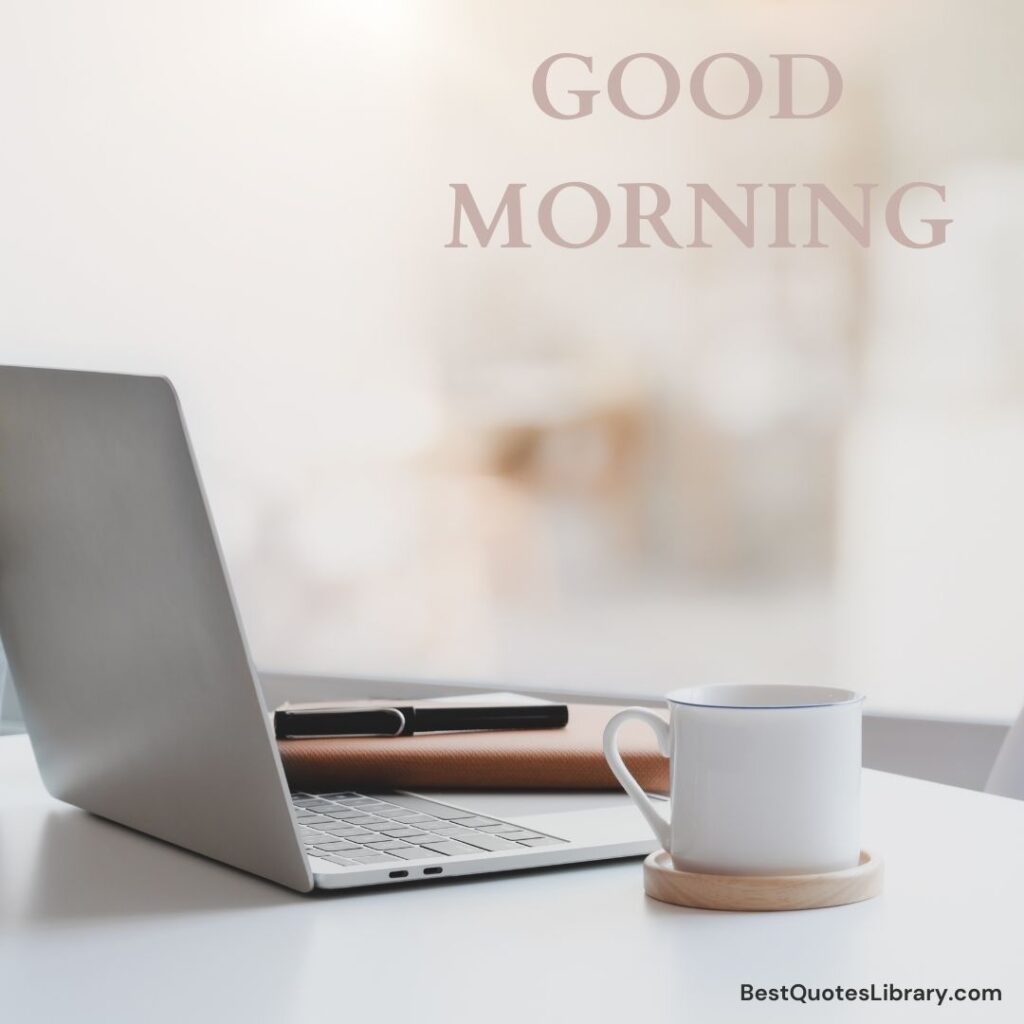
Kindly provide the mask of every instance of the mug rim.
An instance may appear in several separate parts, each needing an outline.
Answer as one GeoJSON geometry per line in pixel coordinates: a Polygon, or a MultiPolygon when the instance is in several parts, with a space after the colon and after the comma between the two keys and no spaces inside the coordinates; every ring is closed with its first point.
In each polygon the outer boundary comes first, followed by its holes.
{"type": "Polygon", "coordinates": [[[773,710],[827,708],[856,704],[864,701],[864,695],[844,688],[825,686],[793,684],[707,684],[673,690],[664,698],[673,705],[731,710],[773,710]],[[743,697],[744,692],[749,695],[756,691],[775,691],[773,696],[763,692],[759,701],[750,696],[743,697]]]}

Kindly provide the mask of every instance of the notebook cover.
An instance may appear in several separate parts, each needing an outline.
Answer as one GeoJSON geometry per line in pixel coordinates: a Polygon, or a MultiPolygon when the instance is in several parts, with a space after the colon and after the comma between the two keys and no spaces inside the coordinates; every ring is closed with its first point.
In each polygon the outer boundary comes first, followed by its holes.
{"type": "MultiPolygon", "coordinates": [[[[569,705],[569,725],[559,729],[443,733],[396,737],[362,737],[278,740],[288,782],[296,790],[325,792],[344,789],[615,789],[620,787],[607,765],[602,750],[603,727],[618,708],[596,705],[569,705]]],[[[653,732],[641,722],[628,722],[619,732],[620,749],[630,769],[644,788],[656,792],[668,791],[668,761],[660,754],[653,732]]]]}

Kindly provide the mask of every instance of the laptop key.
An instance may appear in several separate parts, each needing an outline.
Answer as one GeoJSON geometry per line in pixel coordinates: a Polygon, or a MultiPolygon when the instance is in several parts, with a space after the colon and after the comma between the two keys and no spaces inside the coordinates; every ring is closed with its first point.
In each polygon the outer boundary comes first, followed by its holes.
{"type": "Polygon", "coordinates": [[[438,840],[434,842],[429,842],[421,844],[425,849],[451,856],[478,853],[478,849],[460,842],[449,840],[438,840]]]}
{"type": "Polygon", "coordinates": [[[355,866],[360,863],[340,855],[330,854],[324,854],[320,856],[326,860],[335,864],[343,866],[355,866]]]}
{"type": "Polygon", "coordinates": [[[427,815],[414,813],[412,814],[403,814],[401,819],[404,824],[427,826],[431,824],[444,824],[444,820],[427,815]]]}
{"type": "Polygon", "coordinates": [[[436,818],[449,819],[465,817],[472,812],[450,807],[424,799],[404,795],[397,798],[395,802],[400,803],[404,810],[412,810],[417,813],[426,814],[436,818]]]}
{"type": "Polygon", "coordinates": [[[380,850],[388,852],[404,849],[413,849],[409,844],[397,839],[376,839],[378,840],[365,843],[364,848],[372,850],[380,850]]]}
{"type": "Polygon", "coordinates": [[[374,816],[361,816],[352,818],[344,819],[355,825],[370,826],[385,825],[393,824],[387,819],[374,816]]]}
{"type": "Polygon", "coordinates": [[[362,848],[358,844],[342,839],[337,840],[317,841],[313,844],[318,849],[330,852],[346,849],[358,849],[362,848]]]}
{"type": "Polygon", "coordinates": [[[521,845],[492,834],[467,831],[450,834],[448,839],[465,843],[483,850],[494,851],[520,848],[521,845]]]}
{"type": "Polygon", "coordinates": [[[502,838],[519,842],[529,839],[545,838],[541,834],[522,829],[518,830],[502,833],[502,838]]]}
{"type": "Polygon", "coordinates": [[[532,838],[518,841],[518,845],[523,845],[531,847],[560,844],[564,841],[555,838],[544,836],[539,836],[532,838]]]}
{"type": "Polygon", "coordinates": [[[302,824],[306,826],[320,824],[328,824],[332,823],[334,819],[322,815],[318,815],[313,817],[303,819],[302,824]]]}
{"type": "Polygon", "coordinates": [[[400,838],[410,840],[424,838],[429,838],[428,834],[417,828],[403,827],[397,826],[393,828],[383,828],[379,829],[380,835],[395,838],[400,838]]]}
{"type": "Polygon", "coordinates": [[[520,826],[502,823],[500,824],[477,826],[481,832],[495,833],[499,834],[512,831],[521,831],[520,826]]]}
{"type": "MultiPolygon", "coordinates": [[[[323,831],[315,832],[315,837],[323,841],[332,841],[336,839],[342,839],[359,842],[365,839],[373,839],[380,838],[377,833],[363,829],[340,832],[325,826],[323,831]]],[[[310,835],[305,838],[311,838],[310,835]]]]}
{"type": "Polygon", "coordinates": [[[501,824],[500,822],[487,818],[479,816],[470,816],[451,819],[453,823],[458,824],[464,827],[480,827],[490,825],[501,824]]]}
{"type": "Polygon", "coordinates": [[[396,855],[392,856],[391,854],[378,851],[356,852],[354,851],[345,855],[359,864],[371,864],[389,862],[393,862],[401,851],[397,851],[396,855]]]}

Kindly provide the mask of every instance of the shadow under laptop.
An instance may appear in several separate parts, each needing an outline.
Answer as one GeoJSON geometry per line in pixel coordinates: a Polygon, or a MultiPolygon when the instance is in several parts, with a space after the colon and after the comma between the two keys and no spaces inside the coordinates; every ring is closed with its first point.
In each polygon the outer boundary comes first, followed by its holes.
{"type": "Polygon", "coordinates": [[[272,884],[80,810],[50,811],[42,821],[33,869],[31,887],[24,910],[26,920],[40,923],[84,919],[120,918],[135,915],[178,915],[209,911],[263,909],[297,903],[302,897],[272,884]]]}

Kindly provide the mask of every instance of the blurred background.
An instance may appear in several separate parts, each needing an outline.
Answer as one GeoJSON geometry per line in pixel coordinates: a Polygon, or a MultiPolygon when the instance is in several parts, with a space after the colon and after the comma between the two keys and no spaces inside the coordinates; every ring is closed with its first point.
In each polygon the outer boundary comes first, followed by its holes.
{"type": "MultiPolygon", "coordinates": [[[[480,3],[319,0],[2,0],[0,13],[0,361],[170,375],[180,392],[256,659],[267,670],[469,680],[640,695],[709,680],[835,683],[866,691],[876,710],[1007,721],[1024,701],[1024,122],[1020,117],[1024,9],[1016,2],[777,0],[480,3]],[[659,181],[683,201],[686,182],[709,182],[729,199],[736,182],[823,181],[851,201],[855,182],[879,182],[881,194],[917,179],[947,184],[948,243],[926,251],[901,250],[881,229],[866,251],[837,230],[827,250],[747,250],[730,237],[708,250],[618,250],[612,237],[588,250],[450,250],[452,182],[469,182],[484,208],[511,182],[526,182],[527,225],[542,193],[561,181],[590,180],[614,200],[617,181],[659,181]],[[599,99],[592,118],[554,122],[533,105],[529,82],[540,60],[563,49],[594,56],[596,89],[623,55],[655,50],[684,76],[708,54],[739,51],[758,63],[769,84],[762,107],[739,121],[709,121],[684,98],[658,121],[628,121],[599,99]],[[820,52],[840,66],[846,89],[837,109],[818,121],[772,122],[772,52],[820,52]]],[[[636,95],[655,87],[637,71],[636,95]]]]}

